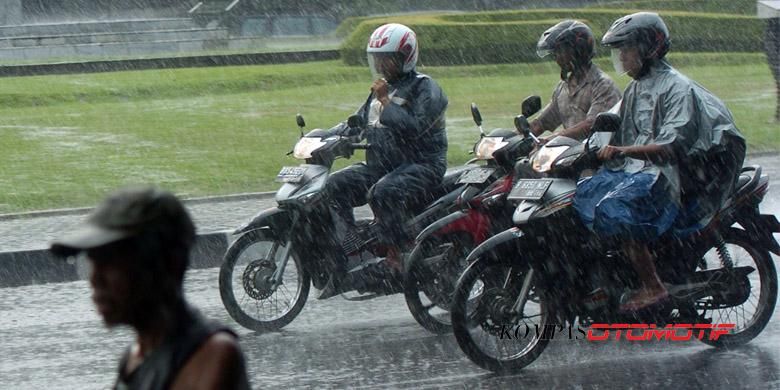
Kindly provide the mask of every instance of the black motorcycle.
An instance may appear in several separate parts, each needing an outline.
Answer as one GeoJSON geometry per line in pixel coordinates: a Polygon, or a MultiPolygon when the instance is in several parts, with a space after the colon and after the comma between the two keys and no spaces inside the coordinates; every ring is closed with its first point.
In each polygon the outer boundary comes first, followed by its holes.
{"type": "MultiPolygon", "coordinates": [[[[621,297],[625,292],[639,287],[638,279],[618,243],[597,239],[581,222],[572,205],[578,177],[584,169],[596,167],[595,146],[559,136],[550,141],[531,158],[529,169],[547,177],[519,180],[508,197],[518,203],[513,216],[515,226],[489,239],[469,254],[469,266],[457,282],[451,310],[454,332],[459,346],[471,360],[483,368],[498,372],[517,370],[535,361],[558,331],[572,325],[588,328],[592,324],[652,324],[659,328],[672,324],[699,324],[705,335],[699,340],[717,347],[740,345],[756,337],[769,321],[777,300],[777,275],[770,252],[780,255],[780,248],[771,233],[780,231],[776,216],[760,214],[759,206],[768,190],[768,179],[758,166],[744,167],[732,195],[707,227],[687,236],[664,236],[652,245],[658,272],[671,296],[665,302],[634,312],[620,312],[621,297]],[[727,334],[715,338],[710,325],[734,324],[727,334]]],[[[594,125],[596,131],[614,130],[621,119],[613,114],[601,114],[594,125]]]]}
{"type": "MultiPolygon", "coordinates": [[[[279,329],[293,320],[301,311],[308,297],[311,284],[322,291],[317,299],[326,299],[340,294],[349,300],[361,300],[402,292],[402,278],[386,263],[387,247],[377,244],[377,234],[370,219],[359,220],[352,225],[335,212],[324,190],[334,161],[339,158],[349,158],[358,149],[368,149],[372,145],[357,143],[354,135],[365,130],[365,124],[359,116],[351,116],[346,131],[349,136],[335,135],[331,131],[316,129],[301,137],[291,153],[305,163],[299,166],[283,167],[276,178],[284,184],[276,193],[277,206],[261,212],[247,224],[234,231],[239,236],[229,248],[220,269],[219,284],[222,301],[230,316],[245,328],[262,331],[279,329]],[[361,295],[348,297],[345,293],[354,291],[361,295]]],[[[432,189],[415,214],[404,226],[408,236],[413,237],[427,225],[450,212],[456,200],[470,184],[457,182],[462,174],[481,167],[476,163],[447,170],[442,186],[432,189]]],[[[297,119],[303,135],[304,120],[299,114],[297,119]]],[[[408,252],[408,248],[399,248],[401,253],[408,252]]]]}

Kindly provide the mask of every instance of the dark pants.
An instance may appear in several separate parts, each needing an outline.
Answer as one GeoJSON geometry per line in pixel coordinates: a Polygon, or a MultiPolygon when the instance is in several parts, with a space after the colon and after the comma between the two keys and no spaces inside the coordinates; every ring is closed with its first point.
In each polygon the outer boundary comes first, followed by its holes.
{"type": "Polygon", "coordinates": [[[623,171],[611,171],[607,169],[601,169],[591,177],[584,180],[578,184],[573,204],[575,209],[587,227],[601,237],[611,237],[644,241],[651,241],[656,239],[671,227],[678,213],[678,207],[669,196],[668,183],[664,177],[646,173],[627,173],[623,171]]]}
{"type": "Polygon", "coordinates": [[[388,244],[396,244],[408,238],[403,231],[403,225],[433,199],[433,194],[441,184],[442,177],[433,170],[418,164],[405,164],[384,175],[377,170],[369,168],[365,163],[359,163],[336,172],[329,178],[326,190],[336,211],[349,223],[354,223],[353,208],[364,205],[368,203],[383,234],[379,234],[379,241],[388,244]]]}

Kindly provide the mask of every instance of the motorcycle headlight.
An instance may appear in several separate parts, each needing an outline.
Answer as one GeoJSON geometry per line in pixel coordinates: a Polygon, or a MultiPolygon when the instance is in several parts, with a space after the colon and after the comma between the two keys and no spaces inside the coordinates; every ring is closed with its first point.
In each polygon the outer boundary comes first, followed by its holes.
{"type": "Polygon", "coordinates": [[[503,137],[483,137],[480,141],[475,148],[475,154],[478,159],[485,160],[492,159],[494,152],[502,148],[508,144],[503,137]]]}
{"type": "Polygon", "coordinates": [[[555,146],[546,146],[546,145],[540,149],[532,159],[531,163],[535,172],[544,173],[550,171],[554,161],[570,147],[565,145],[555,146]]]}
{"type": "Polygon", "coordinates": [[[294,148],[293,154],[294,158],[299,159],[306,159],[312,157],[312,153],[318,149],[326,144],[326,142],[323,142],[321,138],[317,137],[302,137],[296,144],[294,148]]]}
{"type": "Polygon", "coordinates": [[[558,161],[557,165],[562,166],[567,166],[572,164],[579,156],[580,155],[573,155],[571,156],[565,157],[558,161]]]}

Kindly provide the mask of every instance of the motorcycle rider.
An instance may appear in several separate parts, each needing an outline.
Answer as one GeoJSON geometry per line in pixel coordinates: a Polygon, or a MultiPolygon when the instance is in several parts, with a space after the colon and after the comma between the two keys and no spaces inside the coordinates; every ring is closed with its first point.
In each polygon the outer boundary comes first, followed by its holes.
{"type": "Polygon", "coordinates": [[[595,175],[579,184],[574,202],[575,207],[585,223],[600,237],[616,237],[622,240],[623,249],[638,274],[642,289],[627,295],[620,308],[625,311],[634,311],[657,303],[668,297],[668,292],[656,273],[654,259],[647,244],[672,228],[700,228],[706,225],[732,191],[744,158],[745,142],[725,104],[703,87],[678,72],[664,59],[670,45],[668,28],[657,13],[641,12],[618,18],[603,37],[602,44],[612,49],[613,63],[618,73],[626,73],[633,79],[625,89],[619,113],[622,118],[620,129],[609,144],[598,151],[598,158],[606,161],[605,166],[595,175]]]}
{"type": "MultiPolygon", "coordinates": [[[[399,253],[393,247],[405,238],[401,227],[415,209],[427,203],[431,190],[441,184],[446,168],[447,139],[445,125],[445,113],[449,100],[436,82],[428,76],[417,72],[418,47],[416,35],[408,26],[392,23],[378,27],[371,35],[366,49],[370,68],[375,77],[368,100],[357,112],[368,123],[365,132],[356,136],[366,139],[371,147],[366,153],[366,161],[350,166],[335,173],[330,177],[326,188],[337,212],[350,224],[354,224],[353,208],[368,203],[374,213],[376,224],[375,236],[388,248],[387,262],[395,271],[400,269],[399,253]]],[[[332,128],[331,133],[351,135],[345,123],[332,128]]]]}
{"type": "Polygon", "coordinates": [[[547,131],[553,131],[563,124],[563,129],[554,134],[576,139],[584,139],[590,129],[597,114],[609,110],[620,100],[621,94],[615,82],[596,65],[591,62],[595,52],[595,41],[591,28],[584,23],[572,20],[565,20],[546,30],[541,36],[537,44],[537,55],[542,58],[552,55],[560,68],[560,81],[554,89],[551,100],[536,118],[530,122],[531,131],[537,136],[547,131]]]}

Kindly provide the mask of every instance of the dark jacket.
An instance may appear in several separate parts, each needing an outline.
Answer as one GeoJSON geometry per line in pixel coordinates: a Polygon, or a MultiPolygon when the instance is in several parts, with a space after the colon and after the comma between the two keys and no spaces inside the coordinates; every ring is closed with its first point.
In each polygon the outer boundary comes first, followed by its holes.
{"type": "MultiPolygon", "coordinates": [[[[383,108],[377,125],[370,124],[363,136],[372,148],[366,152],[366,164],[372,169],[384,174],[394,170],[404,164],[421,164],[442,175],[446,169],[447,140],[445,122],[445,114],[448,103],[448,99],[437,83],[428,76],[412,71],[403,78],[390,84],[391,102],[383,108]]],[[[374,99],[370,99],[356,112],[369,122],[369,112],[374,99]]],[[[342,124],[333,129],[337,131],[344,130],[346,126],[342,124]]]]}

